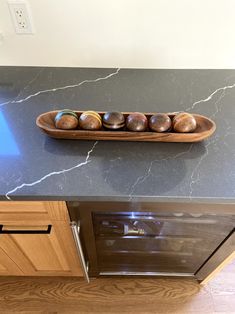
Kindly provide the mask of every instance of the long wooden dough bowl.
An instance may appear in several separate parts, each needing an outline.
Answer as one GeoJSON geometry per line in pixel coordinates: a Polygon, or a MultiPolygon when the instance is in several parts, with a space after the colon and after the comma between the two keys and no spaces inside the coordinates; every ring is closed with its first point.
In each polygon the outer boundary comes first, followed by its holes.
{"type": "MultiPolygon", "coordinates": [[[[77,129],[73,130],[64,130],[56,129],[54,123],[54,119],[58,111],[51,111],[42,114],[37,117],[36,122],[37,126],[44,132],[51,137],[59,139],[66,139],[89,140],[101,140],[124,141],[137,141],[160,142],[196,142],[201,141],[207,138],[213,134],[216,128],[215,122],[208,118],[204,116],[196,114],[193,114],[197,122],[197,126],[196,130],[192,133],[181,133],[169,132],[159,133],[148,130],[144,132],[132,132],[127,130],[115,131],[109,131],[104,129],[104,128],[98,131],[90,131],[77,129]]],[[[145,113],[148,119],[155,113],[145,113]]],[[[176,113],[167,113],[172,119],[176,113]]],[[[81,113],[83,111],[75,111],[79,117],[81,113]]],[[[123,114],[126,116],[131,112],[124,112],[123,114]]],[[[99,112],[102,117],[105,112],[99,112]]]]}

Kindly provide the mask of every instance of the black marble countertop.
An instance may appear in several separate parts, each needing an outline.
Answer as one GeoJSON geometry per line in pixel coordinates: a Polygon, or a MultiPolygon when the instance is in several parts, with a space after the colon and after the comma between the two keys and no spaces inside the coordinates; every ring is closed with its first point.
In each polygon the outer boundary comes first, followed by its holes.
{"type": "Polygon", "coordinates": [[[0,200],[27,200],[113,200],[120,201],[129,200],[136,201],[140,199],[146,201],[227,202],[235,204],[235,70],[170,70],[66,68],[30,67],[0,67],[0,200]],[[35,120],[38,115],[47,111],[63,108],[104,111],[110,110],[129,111],[160,112],[185,111],[202,114],[212,118],[217,124],[216,133],[206,141],[194,144],[183,143],[104,142],[86,141],[56,140],[48,137],[36,127],[35,120]]]}

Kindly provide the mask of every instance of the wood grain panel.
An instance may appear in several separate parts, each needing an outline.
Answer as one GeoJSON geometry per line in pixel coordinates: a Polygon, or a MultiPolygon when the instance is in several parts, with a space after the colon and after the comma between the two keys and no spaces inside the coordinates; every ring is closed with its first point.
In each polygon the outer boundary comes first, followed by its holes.
{"type": "MultiPolygon", "coordinates": [[[[15,241],[13,241],[12,236],[7,234],[3,234],[5,235],[1,235],[0,240],[0,247],[9,257],[21,270],[22,272],[21,271],[22,276],[24,274],[24,270],[27,269],[27,271],[29,274],[33,274],[35,271],[33,266],[29,261],[28,259],[20,249],[15,241]]],[[[14,275],[10,273],[9,273],[9,275],[14,275]]]]}
{"type": "Polygon", "coordinates": [[[0,213],[13,213],[11,212],[18,213],[43,213],[47,212],[47,210],[45,206],[45,202],[33,201],[0,201],[0,213]]]}
{"type": "Polygon", "coordinates": [[[50,201],[48,202],[44,202],[45,206],[51,220],[56,220],[69,222],[70,221],[66,204],[64,201],[50,201]]]}
{"type": "MultiPolygon", "coordinates": [[[[0,272],[3,271],[1,272],[6,271],[6,267],[4,267],[1,263],[0,266],[0,272]]],[[[3,254],[1,250],[0,253],[1,254],[3,254]]]]}
{"type": "Polygon", "coordinates": [[[63,223],[59,221],[53,221],[53,224],[56,236],[64,256],[65,256],[70,268],[71,274],[75,276],[83,276],[83,274],[78,256],[77,251],[71,230],[67,223],[63,223]]]}
{"type": "Polygon", "coordinates": [[[160,279],[131,279],[125,278],[121,279],[113,278],[93,279],[89,285],[82,281],[65,278],[44,279],[40,278],[36,280],[32,278],[7,281],[7,284],[0,284],[0,304],[2,310],[13,310],[32,311],[39,310],[71,313],[73,311],[77,311],[77,313],[167,313],[189,313],[193,310],[199,313],[213,313],[213,304],[209,289],[205,287],[201,289],[198,284],[192,280],[160,279]],[[7,295],[7,302],[4,300],[7,295]]]}
{"type": "Polygon", "coordinates": [[[12,230],[25,231],[26,233],[20,234],[2,234],[0,237],[0,249],[5,252],[4,261],[1,263],[0,274],[16,275],[32,275],[36,276],[57,275],[68,276],[66,275],[82,276],[82,273],[73,238],[69,224],[69,217],[66,203],[61,201],[35,202],[11,202],[0,202],[0,222],[3,226],[3,230],[12,230]],[[46,231],[49,225],[53,225],[50,234],[42,234],[36,232],[39,230],[46,231]],[[29,229],[35,231],[35,233],[26,234],[29,229]],[[12,260],[15,267],[21,271],[15,271],[12,265],[12,260]],[[6,262],[9,261],[9,266],[6,262]]]}
{"type": "Polygon", "coordinates": [[[176,279],[158,278],[154,279],[122,278],[105,278],[93,279],[89,285],[82,280],[77,278],[65,278],[57,277],[51,278],[43,277],[39,278],[29,277],[5,277],[0,279],[0,304],[1,314],[12,314],[17,312],[24,313],[40,314],[44,313],[89,314],[101,313],[118,314],[123,313],[134,314],[138,313],[145,314],[161,314],[165,313],[178,314],[204,314],[208,313],[233,314],[235,307],[235,283],[234,279],[235,267],[235,259],[217,276],[205,287],[201,287],[195,280],[187,279],[176,279]]]}
{"type": "MultiPolygon", "coordinates": [[[[22,274],[30,276],[51,275],[65,275],[83,276],[80,265],[70,227],[68,223],[63,221],[49,221],[52,225],[50,234],[2,234],[0,237],[0,246],[22,271],[22,274]]],[[[23,225],[18,226],[14,224],[10,224],[5,227],[8,229],[14,229],[25,230],[32,229],[32,221],[24,221],[23,225]]],[[[36,233],[38,228],[40,230],[47,228],[44,224],[40,226],[39,221],[37,227],[33,226],[36,233]]],[[[17,273],[8,272],[9,275],[13,275],[17,273]]]]}
{"type": "Polygon", "coordinates": [[[4,249],[0,247],[0,275],[23,275],[23,272],[17,266],[4,250],[4,249]]]}
{"type": "MultiPolygon", "coordinates": [[[[60,262],[59,255],[63,257],[63,252],[61,252],[61,248],[57,242],[58,241],[53,235],[54,232],[52,227],[51,235],[37,234],[16,234],[11,235],[12,238],[26,257],[29,260],[36,272],[45,271],[59,271],[64,270],[68,272],[69,268],[64,258],[63,259],[63,267],[60,262]],[[56,242],[54,248],[54,241],[56,242]]],[[[24,270],[27,271],[27,265],[24,265],[24,270]]]]}
{"type": "Polygon", "coordinates": [[[3,224],[9,224],[17,226],[18,225],[23,225],[27,222],[31,222],[32,225],[32,222],[35,226],[43,224],[49,224],[51,221],[47,212],[45,213],[0,213],[0,223],[3,224]]]}
{"type": "Polygon", "coordinates": [[[0,201],[0,222],[4,221],[35,220],[44,220],[48,219],[50,220],[69,221],[69,217],[67,207],[65,202],[61,201],[45,201],[41,202],[35,201],[30,202],[26,201],[18,201],[20,202],[12,201],[0,201]]]}

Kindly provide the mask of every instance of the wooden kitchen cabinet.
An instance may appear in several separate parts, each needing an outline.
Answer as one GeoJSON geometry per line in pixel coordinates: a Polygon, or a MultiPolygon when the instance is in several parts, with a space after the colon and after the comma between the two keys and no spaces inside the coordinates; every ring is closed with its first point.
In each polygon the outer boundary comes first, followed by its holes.
{"type": "Polygon", "coordinates": [[[71,230],[69,224],[69,218],[66,206],[64,202],[0,202],[0,275],[17,275],[40,276],[82,276],[82,272],[71,230]]]}

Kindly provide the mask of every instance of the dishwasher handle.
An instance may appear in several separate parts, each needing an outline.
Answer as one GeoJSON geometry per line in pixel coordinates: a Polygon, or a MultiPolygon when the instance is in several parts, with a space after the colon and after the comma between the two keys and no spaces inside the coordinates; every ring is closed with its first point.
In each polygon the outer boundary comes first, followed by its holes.
{"type": "Polygon", "coordinates": [[[70,224],[73,235],[75,242],[78,254],[81,264],[84,276],[87,282],[89,283],[88,267],[88,263],[86,263],[82,247],[80,237],[80,221],[77,222],[73,221],[70,224]]]}

